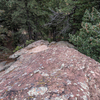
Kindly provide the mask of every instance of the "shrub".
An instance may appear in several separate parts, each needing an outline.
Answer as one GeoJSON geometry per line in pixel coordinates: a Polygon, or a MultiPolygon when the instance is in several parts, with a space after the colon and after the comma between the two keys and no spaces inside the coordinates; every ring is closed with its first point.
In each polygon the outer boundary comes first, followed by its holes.
{"type": "Polygon", "coordinates": [[[17,46],[15,49],[15,50],[12,51],[15,52],[21,49],[22,47],[21,46],[17,46]]]}
{"type": "Polygon", "coordinates": [[[81,23],[82,28],[81,28],[79,33],[74,35],[69,34],[70,39],[68,40],[71,42],[75,45],[80,52],[86,54],[88,56],[89,56],[94,59],[100,62],[100,12],[99,12],[93,7],[91,12],[87,9],[84,14],[82,24],[81,23]]]}
{"type": "Polygon", "coordinates": [[[25,44],[26,46],[32,43],[33,42],[35,41],[33,40],[26,40],[25,44]]]}
{"type": "Polygon", "coordinates": [[[3,46],[0,46],[0,52],[3,53],[8,54],[6,53],[11,53],[11,51],[7,48],[3,46]]]}

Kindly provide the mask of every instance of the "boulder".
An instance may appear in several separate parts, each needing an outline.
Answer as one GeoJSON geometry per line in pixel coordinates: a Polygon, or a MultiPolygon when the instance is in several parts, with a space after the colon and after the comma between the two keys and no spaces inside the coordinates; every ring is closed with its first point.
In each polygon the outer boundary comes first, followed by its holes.
{"type": "Polygon", "coordinates": [[[26,47],[21,49],[22,50],[19,50],[9,57],[10,58],[14,59],[19,57],[20,55],[30,52],[31,54],[31,50],[35,48],[36,47],[38,47],[44,45],[48,45],[50,43],[48,41],[40,40],[37,41],[30,44],[26,47]]]}
{"type": "Polygon", "coordinates": [[[60,45],[69,47],[70,48],[75,48],[73,45],[66,41],[60,41],[56,43],[56,45],[60,45]]]}
{"type": "Polygon", "coordinates": [[[51,45],[45,41],[41,40],[43,41],[42,45],[40,41],[37,41],[30,45],[32,45],[31,47],[27,46],[26,48],[22,49],[9,57],[14,57],[14,55],[20,55],[19,59],[14,63],[7,69],[0,73],[0,100],[100,100],[100,63],[99,63],[83,54],[82,54],[73,48],[69,48],[69,47],[62,44],[62,43],[58,45],[57,43],[51,43],[51,45]]]}
{"type": "Polygon", "coordinates": [[[0,62],[0,72],[5,70],[11,66],[15,61],[11,62],[6,64],[7,61],[2,61],[4,62],[0,62]]]}

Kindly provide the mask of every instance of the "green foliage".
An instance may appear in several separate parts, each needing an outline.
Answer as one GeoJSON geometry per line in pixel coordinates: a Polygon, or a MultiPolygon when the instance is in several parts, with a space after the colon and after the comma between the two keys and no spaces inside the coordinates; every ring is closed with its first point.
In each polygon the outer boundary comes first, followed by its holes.
{"type": "Polygon", "coordinates": [[[53,1],[51,1],[50,6],[50,11],[53,13],[49,16],[50,18],[48,22],[47,24],[46,22],[47,30],[49,30],[51,34],[51,37],[52,35],[54,41],[56,41],[59,39],[54,37],[59,37],[59,36],[63,37],[63,40],[65,37],[65,40],[68,40],[69,36],[68,35],[69,33],[74,34],[79,31],[79,30],[81,27],[82,18],[86,9],[88,8],[90,11],[92,6],[97,6],[97,4],[98,6],[97,1],[91,0],[57,0],[59,1],[55,0],[53,1]]]}
{"type": "Polygon", "coordinates": [[[20,40],[19,42],[21,33],[19,32],[15,32],[12,34],[13,46],[16,47],[20,42],[20,40]]]}
{"type": "Polygon", "coordinates": [[[81,27],[82,18],[86,9],[89,8],[87,9],[91,10],[91,8],[95,6],[96,8],[98,6],[100,1],[99,0],[93,1],[95,0],[65,0],[67,6],[64,7],[63,10],[65,12],[69,15],[70,15],[70,27],[71,25],[70,33],[73,34],[75,34],[78,30],[79,32],[79,30],[81,27]]]}
{"type": "MultiPolygon", "coordinates": [[[[53,40],[56,41],[63,39],[64,40],[68,40],[69,36],[67,35],[70,33],[72,34],[77,32],[81,27],[81,24],[82,18],[86,9],[95,6],[99,5],[99,0],[60,0],[0,0],[0,10],[2,10],[2,12],[0,12],[0,25],[3,25],[4,28],[6,28],[14,33],[12,36],[13,36],[14,43],[12,43],[16,46],[19,43],[20,39],[20,35],[22,36],[21,32],[20,31],[19,33],[20,29],[25,29],[23,30],[27,31],[28,36],[26,36],[30,39],[32,39],[37,40],[42,38],[42,39],[46,37],[47,40],[48,38],[50,42],[51,41],[53,37],[53,40]]],[[[25,40],[27,40],[26,38],[25,40]]]]}
{"type": "Polygon", "coordinates": [[[49,0],[41,0],[43,1],[35,0],[0,0],[0,9],[4,10],[4,11],[1,15],[2,22],[1,24],[9,30],[13,31],[14,33],[18,32],[21,28],[26,30],[28,32],[29,38],[29,39],[33,39],[34,37],[35,41],[38,37],[38,33],[43,31],[43,25],[48,19],[49,12],[48,8],[49,0]]]}
{"type": "Polygon", "coordinates": [[[11,53],[11,51],[7,48],[3,46],[0,46],[0,51],[3,53],[8,54],[6,53],[11,53]]]}
{"type": "Polygon", "coordinates": [[[93,7],[91,12],[89,12],[88,8],[85,12],[84,17],[83,15],[83,20],[81,26],[82,24],[82,28],[80,30],[79,34],[71,35],[70,33],[69,37],[70,35],[70,41],[75,45],[76,45],[78,50],[83,53],[100,62],[100,12],[99,12],[93,7]]]}
{"type": "Polygon", "coordinates": [[[33,42],[35,41],[33,40],[26,40],[25,44],[26,46],[32,43],[33,42]]]}
{"type": "Polygon", "coordinates": [[[52,40],[51,38],[47,38],[47,40],[49,43],[53,41],[52,40]]]}
{"type": "MultiPolygon", "coordinates": [[[[15,48],[16,49],[12,51],[15,52],[23,48],[25,46],[21,45],[23,46],[18,46],[15,48]]],[[[33,40],[26,40],[25,45],[26,46],[32,43],[33,42],[35,41],[33,40]]]]}
{"type": "Polygon", "coordinates": [[[63,10],[66,6],[66,4],[64,0],[55,0],[51,1],[53,3],[50,4],[50,8],[51,14],[49,17],[50,18],[48,22],[47,24],[46,22],[45,26],[48,28],[46,29],[50,31],[47,33],[51,33],[49,34],[50,36],[51,37],[53,38],[53,41],[57,41],[59,39],[56,37],[64,36],[64,34],[68,33],[69,29],[70,31],[70,26],[69,19],[66,13],[68,11],[64,12],[63,10]]]}
{"type": "Polygon", "coordinates": [[[2,27],[0,27],[0,45],[6,46],[4,45],[6,45],[8,40],[6,39],[10,38],[7,34],[8,31],[6,27],[5,29],[2,25],[2,27]]]}
{"type": "Polygon", "coordinates": [[[2,45],[6,45],[6,43],[5,38],[6,40],[5,35],[1,34],[0,34],[0,44],[2,45]]]}
{"type": "Polygon", "coordinates": [[[17,46],[14,51],[13,49],[13,52],[15,52],[23,48],[21,46],[17,46]]]}

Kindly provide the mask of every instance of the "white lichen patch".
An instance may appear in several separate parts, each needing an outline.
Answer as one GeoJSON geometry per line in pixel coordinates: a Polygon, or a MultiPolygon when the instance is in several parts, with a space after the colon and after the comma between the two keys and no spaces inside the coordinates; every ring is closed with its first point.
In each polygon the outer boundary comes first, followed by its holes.
{"type": "Polygon", "coordinates": [[[14,98],[14,100],[19,100],[16,98],[14,98]]]}
{"type": "Polygon", "coordinates": [[[33,87],[32,89],[27,92],[29,96],[31,96],[36,95],[34,96],[40,95],[44,95],[47,90],[47,87],[37,87],[39,88],[33,87]]]}
{"type": "Polygon", "coordinates": [[[76,70],[81,70],[85,68],[85,66],[81,66],[76,70]]]}
{"type": "Polygon", "coordinates": [[[0,90],[1,93],[3,90],[0,90]]]}
{"type": "Polygon", "coordinates": [[[80,89],[81,91],[85,91],[81,88],[80,89]]]}
{"type": "Polygon", "coordinates": [[[86,95],[90,97],[90,92],[83,92],[85,96],[86,95]]]}
{"type": "Polygon", "coordinates": [[[67,85],[71,84],[71,81],[69,80],[67,80],[67,85]]]}
{"type": "Polygon", "coordinates": [[[62,69],[53,69],[53,70],[50,75],[53,76],[59,71],[62,69]]]}
{"type": "Polygon", "coordinates": [[[39,70],[35,70],[34,73],[35,74],[41,71],[39,70]]]}
{"type": "Polygon", "coordinates": [[[31,84],[26,84],[26,86],[29,86],[31,84]]]}
{"type": "Polygon", "coordinates": [[[30,76],[33,76],[33,73],[31,73],[30,76]]]}
{"type": "Polygon", "coordinates": [[[80,92],[79,88],[77,91],[80,92]]]}
{"type": "Polygon", "coordinates": [[[94,88],[97,89],[97,87],[98,86],[94,85],[94,88]]]}
{"type": "Polygon", "coordinates": [[[39,65],[43,67],[39,67],[39,71],[40,69],[44,69],[44,67],[42,65],[42,64],[39,65]]]}
{"type": "Polygon", "coordinates": [[[7,79],[2,79],[2,81],[0,83],[1,84],[7,79]]]}
{"type": "Polygon", "coordinates": [[[72,84],[77,85],[77,83],[74,83],[72,84]]]}
{"type": "Polygon", "coordinates": [[[78,94],[76,94],[76,96],[81,96],[78,94]]]}
{"type": "Polygon", "coordinates": [[[80,82],[81,87],[86,90],[90,89],[89,88],[87,84],[85,83],[80,82]]]}
{"type": "Polygon", "coordinates": [[[28,75],[26,74],[28,73],[24,73],[24,74],[21,75],[23,76],[28,75]]]}
{"type": "Polygon", "coordinates": [[[12,88],[12,86],[7,86],[7,90],[10,91],[12,88]]]}
{"type": "Polygon", "coordinates": [[[71,96],[66,97],[66,95],[63,95],[58,97],[52,98],[50,99],[52,100],[66,100],[71,96]]]}
{"type": "Polygon", "coordinates": [[[94,74],[93,70],[92,72],[91,70],[90,73],[94,74]]]}
{"type": "Polygon", "coordinates": [[[76,96],[75,99],[76,100],[78,100],[76,96]]]}
{"type": "Polygon", "coordinates": [[[49,74],[42,72],[41,75],[44,76],[49,76],[49,74]]]}
{"type": "Polygon", "coordinates": [[[82,99],[83,97],[83,100],[88,100],[86,95],[83,95],[82,99]]]}
{"type": "Polygon", "coordinates": [[[67,67],[69,68],[70,67],[75,67],[73,66],[75,65],[71,64],[67,67]]]}
{"type": "Polygon", "coordinates": [[[71,92],[70,97],[74,97],[74,96],[71,92]]]}
{"type": "Polygon", "coordinates": [[[80,66],[80,69],[84,69],[85,67],[86,66],[82,66],[81,68],[80,66]]]}
{"type": "Polygon", "coordinates": [[[21,84],[18,84],[18,86],[21,86],[21,84]]]}
{"type": "Polygon", "coordinates": [[[60,69],[63,69],[65,65],[63,64],[65,63],[62,64],[60,69]]]}
{"type": "Polygon", "coordinates": [[[49,63],[51,63],[55,61],[55,58],[50,58],[46,60],[47,65],[49,63]]]}
{"type": "MultiPolygon", "coordinates": [[[[67,72],[64,72],[64,75],[68,75],[67,74],[67,72]]],[[[66,77],[67,76],[65,76],[65,77],[66,77]]]]}

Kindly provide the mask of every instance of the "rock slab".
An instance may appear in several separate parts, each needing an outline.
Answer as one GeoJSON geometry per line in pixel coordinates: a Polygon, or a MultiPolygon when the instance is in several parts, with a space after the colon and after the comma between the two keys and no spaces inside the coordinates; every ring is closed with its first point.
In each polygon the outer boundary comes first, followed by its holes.
{"type": "MultiPolygon", "coordinates": [[[[6,70],[0,73],[0,100],[100,100],[100,63],[97,62],[89,57],[86,56],[74,49],[64,45],[57,45],[55,42],[54,44],[49,46],[48,44],[37,45],[36,47],[28,49],[25,49],[27,53],[20,53],[20,51],[19,50],[20,55],[19,59],[6,70]]],[[[34,43],[36,44],[40,44],[38,43],[42,41],[38,41],[34,43]]],[[[18,55],[17,51],[14,55],[18,55]]],[[[12,57],[14,57],[13,54],[12,57]]]]}

